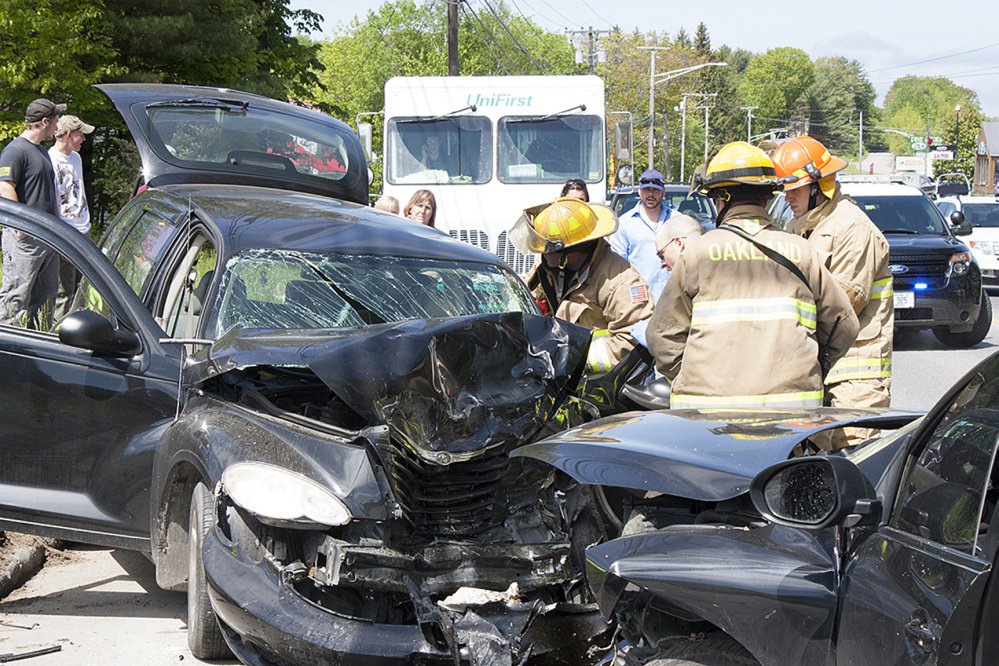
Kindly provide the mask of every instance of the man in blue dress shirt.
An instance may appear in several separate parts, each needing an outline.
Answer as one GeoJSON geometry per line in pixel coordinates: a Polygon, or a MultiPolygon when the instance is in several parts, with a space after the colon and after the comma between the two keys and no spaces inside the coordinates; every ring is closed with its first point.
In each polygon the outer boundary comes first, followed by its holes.
{"type": "Polygon", "coordinates": [[[670,217],[672,211],[669,205],[663,202],[665,181],[663,175],[654,169],[650,169],[641,174],[639,182],[639,202],[632,209],[620,215],[618,231],[609,237],[612,249],[631,263],[649,284],[654,298],[658,298],[665,285],[669,272],[661,268],[660,260],[656,253],[655,236],[660,224],[670,217]]]}

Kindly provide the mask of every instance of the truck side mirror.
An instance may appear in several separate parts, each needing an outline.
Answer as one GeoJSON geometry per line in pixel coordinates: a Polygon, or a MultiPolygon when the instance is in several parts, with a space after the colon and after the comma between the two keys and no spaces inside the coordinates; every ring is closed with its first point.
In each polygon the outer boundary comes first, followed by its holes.
{"type": "Polygon", "coordinates": [[[370,162],[371,159],[373,128],[371,124],[372,123],[360,122],[358,124],[358,136],[362,144],[362,145],[366,159],[370,162]]]}

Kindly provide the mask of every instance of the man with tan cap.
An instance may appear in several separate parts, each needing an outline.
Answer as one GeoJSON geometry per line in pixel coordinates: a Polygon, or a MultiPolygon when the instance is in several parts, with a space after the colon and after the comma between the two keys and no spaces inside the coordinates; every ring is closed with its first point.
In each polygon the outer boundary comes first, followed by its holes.
{"type": "Polygon", "coordinates": [[[543,313],[592,329],[593,335],[587,361],[588,373],[608,372],[634,348],[635,342],[630,333],[634,323],[652,316],[652,301],[649,286],[628,261],[613,252],[605,238],[617,229],[617,219],[608,207],[568,197],[527,209],[511,231],[511,240],[521,252],[542,254],[542,259],[528,275],[527,281],[543,313]]]}
{"type": "MultiPolygon", "coordinates": [[[[85,235],[89,234],[91,225],[88,205],[84,186],[82,160],[79,151],[88,135],[94,131],[95,127],[72,115],[66,115],[59,118],[55,135],[55,143],[48,151],[55,174],[57,197],[59,208],[59,217],[85,235]]],[[[77,285],[78,273],[71,263],[62,258],[60,262],[59,286],[55,304],[55,316],[56,322],[67,314],[77,285]]]]}
{"type": "MultiPolygon", "coordinates": [[[[48,330],[58,281],[59,256],[52,248],[23,233],[10,228],[3,228],[3,283],[0,287],[0,324],[19,325],[48,330]]],[[[0,197],[30,206],[51,215],[56,215],[58,210],[53,169],[46,150],[40,143],[50,140],[56,132],[58,119],[66,110],[66,104],[56,104],[41,97],[30,103],[25,111],[25,130],[5,147],[0,155],[0,197]]]]}

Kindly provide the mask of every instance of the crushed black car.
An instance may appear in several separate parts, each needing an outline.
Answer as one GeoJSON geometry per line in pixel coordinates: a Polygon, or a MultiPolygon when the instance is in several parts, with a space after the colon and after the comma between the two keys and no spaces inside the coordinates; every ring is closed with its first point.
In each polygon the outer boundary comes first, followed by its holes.
{"type": "Polygon", "coordinates": [[[208,659],[234,654],[245,663],[443,664],[592,662],[592,647],[611,633],[584,581],[584,549],[608,534],[588,490],[541,462],[507,457],[511,451],[551,433],[551,422],[580,380],[590,333],[542,316],[520,279],[495,256],[431,229],[367,208],[367,170],[357,138],[345,125],[316,112],[237,91],[182,86],[123,84],[101,86],[125,120],[141,153],[145,186],[115,218],[98,248],[66,224],[24,206],[0,201],[0,224],[21,230],[60,251],[83,275],[70,315],[47,330],[0,327],[1,390],[8,415],[0,432],[0,527],[150,553],[161,588],[187,591],[189,644],[195,656],[208,659]]]}
{"type": "Polygon", "coordinates": [[[566,431],[513,453],[548,462],[584,484],[603,485],[623,510],[624,536],[587,548],[587,579],[606,617],[615,619],[619,633],[602,663],[617,666],[636,664],[775,665],[790,664],[993,664],[999,662],[999,641],[992,629],[999,614],[999,577],[994,573],[999,551],[999,352],[969,371],[928,413],[867,413],[828,409],[799,413],[676,410],[614,416],[566,431]],[[849,426],[880,428],[883,434],[846,453],[815,452],[816,435],[826,429],[849,426]]]}

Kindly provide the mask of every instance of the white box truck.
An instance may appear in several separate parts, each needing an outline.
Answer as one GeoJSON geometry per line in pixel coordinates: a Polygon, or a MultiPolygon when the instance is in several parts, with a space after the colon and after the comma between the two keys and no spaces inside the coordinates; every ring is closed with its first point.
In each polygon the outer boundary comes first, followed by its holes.
{"type": "Polygon", "coordinates": [[[385,86],[384,194],[396,197],[403,208],[416,190],[427,189],[434,193],[438,206],[436,226],[455,237],[496,253],[519,273],[526,273],[536,258],[518,253],[507,240],[507,233],[525,208],[557,198],[566,179],[581,178],[588,184],[591,201],[602,202],[606,193],[606,158],[604,84],[598,76],[410,77],[392,77],[385,86]]]}

